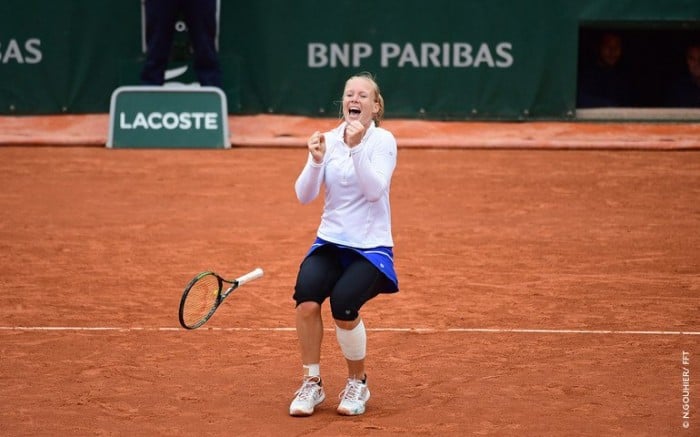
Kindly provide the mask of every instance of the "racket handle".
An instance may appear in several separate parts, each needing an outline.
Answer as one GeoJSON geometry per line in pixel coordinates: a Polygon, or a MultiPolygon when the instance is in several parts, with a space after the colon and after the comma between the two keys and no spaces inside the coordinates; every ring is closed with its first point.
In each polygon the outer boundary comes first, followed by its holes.
{"type": "Polygon", "coordinates": [[[263,271],[262,269],[258,267],[252,271],[243,275],[235,280],[238,284],[238,286],[240,286],[246,283],[259,278],[263,276],[263,271]]]}

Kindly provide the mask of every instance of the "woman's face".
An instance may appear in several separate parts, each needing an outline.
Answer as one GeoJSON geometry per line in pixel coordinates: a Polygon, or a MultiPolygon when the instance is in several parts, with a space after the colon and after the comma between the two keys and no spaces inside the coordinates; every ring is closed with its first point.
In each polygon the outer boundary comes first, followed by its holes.
{"type": "Polygon", "coordinates": [[[607,35],[603,37],[600,49],[600,57],[604,64],[611,67],[617,64],[621,56],[622,52],[622,46],[621,39],[615,35],[607,35]]]}
{"type": "Polygon", "coordinates": [[[348,122],[358,120],[365,126],[369,126],[375,115],[379,110],[379,105],[376,101],[376,97],[371,82],[361,77],[356,77],[348,80],[346,83],[343,96],[343,113],[344,119],[348,122]]]}

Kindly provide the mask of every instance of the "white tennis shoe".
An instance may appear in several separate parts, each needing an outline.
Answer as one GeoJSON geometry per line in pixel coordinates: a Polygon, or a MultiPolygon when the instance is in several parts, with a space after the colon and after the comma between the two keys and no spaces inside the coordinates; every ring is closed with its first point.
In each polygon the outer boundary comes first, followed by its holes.
{"type": "Polygon", "coordinates": [[[290,405],[289,414],[292,416],[308,416],[312,415],[316,406],[325,400],[325,394],[322,386],[320,377],[305,377],[301,386],[295,393],[295,397],[290,405]]]}
{"type": "Polygon", "coordinates": [[[345,389],[340,393],[339,397],[341,401],[337,409],[338,414],[350,416],[359,415],[363,414],[365,411],[365,405],[370,397],[370,393],[366,383],[361,380],[350,378],[348,378],[345,389]]]}

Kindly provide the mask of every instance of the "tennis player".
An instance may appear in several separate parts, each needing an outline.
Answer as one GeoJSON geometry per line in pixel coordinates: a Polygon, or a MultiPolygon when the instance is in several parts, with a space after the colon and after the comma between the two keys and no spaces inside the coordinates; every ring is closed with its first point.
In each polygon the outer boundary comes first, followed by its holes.
{"type": "Polygon", "coordinates": [[[325,398],[320,369],[320,358],[323,329],[321,305],[329,298],[338,343],[347,363],[348,375],[346,386],[341,393],[337,412],[342,415],[359,415],[365,413],[365,406],[370,397],[365,368],[366,346],[366,329],[359,312],[362,306],[380,293],[398,292],[398,280],[394,269],[390,203],[389,199],[391,179],[396,165],[397,147],[393,134],[378,126],[384,114],[384,102],[377,83],[369,73],[362,73],[346,80],[342,102],[343,121],[338,127],[322,134],[316,130],[308,140],[308,159],[295,184],[296,195],[301,204],[307,204],[316,198],[325,186],[325,202],[316,238],[300,266],[293,297],[296,302],[296,326],[303,368],[303,381],[290,406],[290,416],[309,416],[325,398]]]}

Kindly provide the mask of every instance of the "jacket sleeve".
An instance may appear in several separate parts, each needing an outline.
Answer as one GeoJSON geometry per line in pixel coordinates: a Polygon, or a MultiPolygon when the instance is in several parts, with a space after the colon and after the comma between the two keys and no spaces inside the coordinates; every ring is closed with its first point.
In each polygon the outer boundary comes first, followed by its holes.
{"type": "Polygon", "coordinates": [[[351,154],[356,174],[363,194],[368,201],[374,202],[380,199],[389,189],[392,176],[396,165],[397,153],[397,146],[396,141],[392,134],[387,131],[383,131],[380,136],[377,131],[360,144],[351,150],[351,154]]]}
{"type": "Polygon", "coordinates": [[[316,164],[313,160],[311,154],[309,153],[305,166],[295,182],[295,190],[297,198],[301,204],[306,204],[314,200],[320,192],[323,176],[325,161],[320,164],[316,164]]]}

